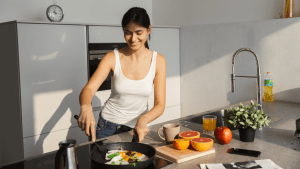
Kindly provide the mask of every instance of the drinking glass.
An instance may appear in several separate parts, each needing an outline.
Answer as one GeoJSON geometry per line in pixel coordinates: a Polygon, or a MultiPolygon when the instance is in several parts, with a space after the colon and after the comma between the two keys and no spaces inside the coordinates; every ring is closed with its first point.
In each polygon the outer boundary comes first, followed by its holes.
{"type": "Polygon", "coordinates": [[[204,128],[203,133],[205,134],[212,135],[214,134],[214,130],[216,129],[217,116],[211,115],[207,115],[203,116],[203,130],[204,128]]]}

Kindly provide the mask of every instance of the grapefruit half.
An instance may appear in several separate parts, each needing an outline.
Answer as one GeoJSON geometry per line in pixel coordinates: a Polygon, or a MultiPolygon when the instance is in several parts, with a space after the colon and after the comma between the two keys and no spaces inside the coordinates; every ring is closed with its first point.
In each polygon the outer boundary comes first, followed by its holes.
{"type": "Polygon", "coordinates": [[[199,138],[200,137],[200,133],[196,131],[186,131],[181,133],[180,132],[179,137],[182,139],[189,139],[189,140],[193,138],[199,138]]]}
{"type": "Polygon", "coordinates": [[[209,149],[213,146],[213,142],[214,143],[212,139],[208,138],[203,138],[203,137],[201,138],[194,138],[190,140],[191,142],[192,147],[196,150],[199,151],[205,151],[209,149]]]}
{"type": "Polygon", "coordinates": [[[190,144],[190,140],[186,139],[175,139],[174,138],[173,143],[176,149],[180,150],[184,150],[188,148],[190,144]]]}

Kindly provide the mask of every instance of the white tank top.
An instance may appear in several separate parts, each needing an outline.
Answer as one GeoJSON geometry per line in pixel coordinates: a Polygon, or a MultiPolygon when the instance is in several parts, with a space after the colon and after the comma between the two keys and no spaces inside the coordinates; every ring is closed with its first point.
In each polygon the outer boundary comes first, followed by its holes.
{"type": "Polygon", "coordinates": [[[114,50],[116,60],[115,65],[114,75],[111,79],[111,94],[107,101],[103,104],[101,116],[106,120],[114,123],[126,125],[132,128],[134,128],[138,119],[144,114],[148,112],[148,99],[151,92],[153,88],[153,83],[155,75],[156,63],[156,58],[157,52],[153,51],[153,54],[150,68],[148,73],[144,79],[140,80],[132,80],[128,79],[123,75],[120,62],[118,50],[116,47],[114,50]]]}

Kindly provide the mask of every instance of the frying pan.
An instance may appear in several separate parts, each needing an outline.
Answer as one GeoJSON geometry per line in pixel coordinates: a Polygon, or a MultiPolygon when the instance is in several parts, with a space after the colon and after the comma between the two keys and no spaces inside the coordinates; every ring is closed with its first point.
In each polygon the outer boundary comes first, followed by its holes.
{"type": "MultiPolygon", "coordinates": [[[[141,143],[138,143],[138,135],[134,130],[135,134],[133,137],[132,142],[126,142],[112,143],[103,145],[99,145],[95,142],[92,151],[90,153],[90,158],[92,162],[95,166],[95,168],[116,169],[134,169],[145,168],[151,165],[154,161],[156,153],[156,149],[149,145],[141,143]],[[136,163],[136,165],[135,166],[131,164],[125,165],[116,165],[104,164],[108,161],[105,158],[107,151],[112,150],[120,150],[121,148],[125,150],[134,151],[144,154],[149,158],[148,160],[136,163]]],[[[78,115],[75,115],[74,118],[78,119],[78,115]]]]}

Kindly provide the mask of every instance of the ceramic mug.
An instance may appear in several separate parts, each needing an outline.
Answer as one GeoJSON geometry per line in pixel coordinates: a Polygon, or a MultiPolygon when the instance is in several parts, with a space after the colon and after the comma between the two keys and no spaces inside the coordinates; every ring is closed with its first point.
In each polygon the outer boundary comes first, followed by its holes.
{"type": "Polygon", "coordinates": [[[174,139],[175,139],[176,135],[177,137],[180,131],[180,125],[175,123],[169,123],[171,124],[166,124],[164,125],[160,128],[159,128],[157,132],[159,137],[167,142],[165,143],[167,144],[172,144],[174,139]],[[163,130],[163,135],[165,136],[161,136],[160,131],[163,130]]]}

